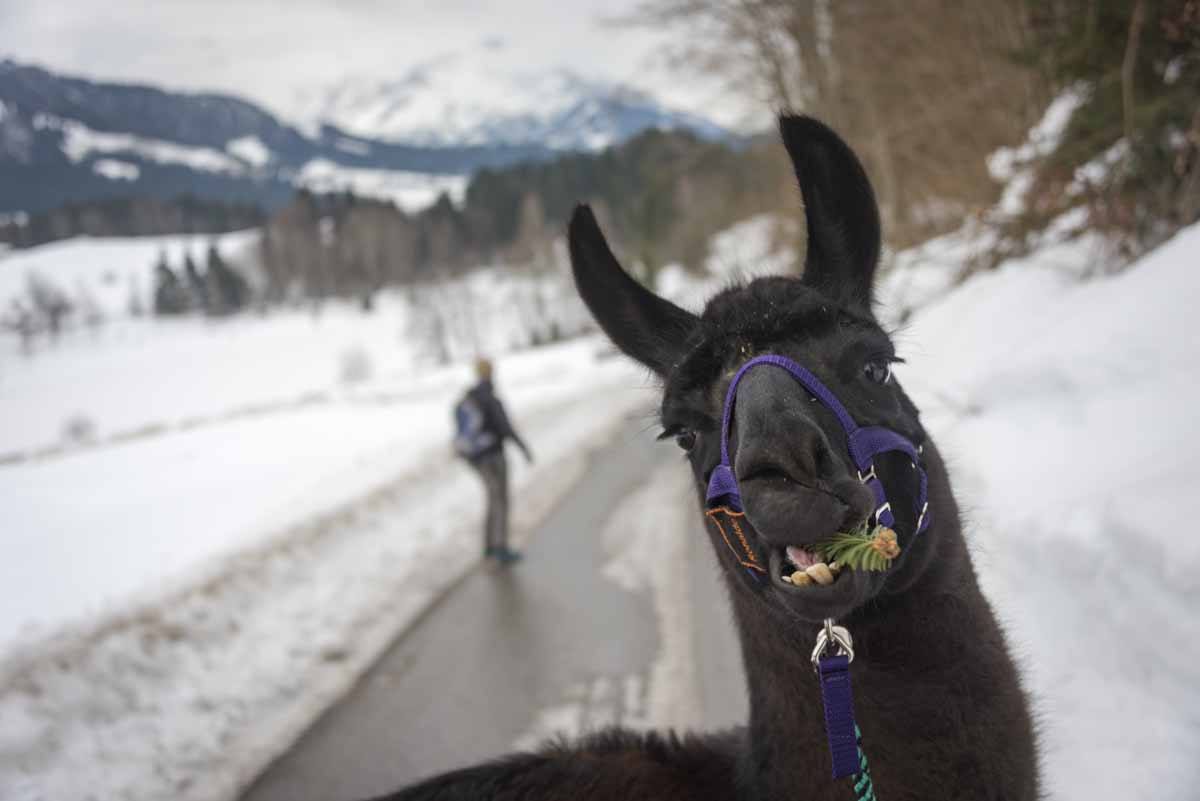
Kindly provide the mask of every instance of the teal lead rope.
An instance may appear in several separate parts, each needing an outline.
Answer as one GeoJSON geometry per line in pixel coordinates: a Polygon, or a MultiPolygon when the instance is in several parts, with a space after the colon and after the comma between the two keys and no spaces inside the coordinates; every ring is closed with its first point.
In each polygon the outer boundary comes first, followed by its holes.
{"type": "Polygon", "coordinates": [[[855,733],[860,771],[853,777],[856,801],[878,801],[875,792],[866,755],[862,747],[862,738],[861,731],[856,723],[855,733]]]}

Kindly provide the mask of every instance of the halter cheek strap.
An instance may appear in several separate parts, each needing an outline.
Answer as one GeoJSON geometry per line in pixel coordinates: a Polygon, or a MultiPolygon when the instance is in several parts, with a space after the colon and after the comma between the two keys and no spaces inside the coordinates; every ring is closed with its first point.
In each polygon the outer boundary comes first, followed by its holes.
{"type": "Polygon", "coordinates": [[[743,510],[739,487],[730,460],[728,442],[737,391],[740,382],[749,370],[760,365],[772,365],[786,370],[835,416],[846,434],[849,453],[858,471],[858,477],[872,492],[876,501],[875,523],[894,529],[895,520],[882,483],[875,471],[874,457],[881,453],[896,451],[906,454],[918,476],[919,490],[914,510],[917,519],[916,534],[923,532],[930,523],[927,498],[927,476],[920,462],[920,449],[905,437],[890,429],[877,426],[859,426],[839,399],[810,371],[796,362],[780,355],[769,354],[756,357],[743,364],[734,376],[726,393],[721,426],[721,461],[711,474],[706,495],[706,505],[711,510],[724,507],[739,515],[743,510]]]}

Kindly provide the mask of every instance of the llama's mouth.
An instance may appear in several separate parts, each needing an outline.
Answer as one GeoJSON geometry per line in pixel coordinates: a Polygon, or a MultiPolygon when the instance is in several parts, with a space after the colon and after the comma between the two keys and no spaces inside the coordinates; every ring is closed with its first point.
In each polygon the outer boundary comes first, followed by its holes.
{"type": "Polygon", "coordinates": [[[844,571],[841,565],[836,562],[828,563],[815,551],[794,545],[779,549],[772,549],[769,559],[769,571],[773,584],[782,589],[793,592],[801,592],[805,590],[814,590],[819,591],[837,584],[844,571]]]}
{"type": "Polygon", "coordinates": [[[767,596],[786,609],[789,614],[809,622],[818,622],[827,618],[841,619],[865,602],[879,587],[879,575],[846,568],[835,568],[823,562],[815,552],[803,546],[789,546],[784,548],[771,548],[768,559],[769,580],[767,596]]]}

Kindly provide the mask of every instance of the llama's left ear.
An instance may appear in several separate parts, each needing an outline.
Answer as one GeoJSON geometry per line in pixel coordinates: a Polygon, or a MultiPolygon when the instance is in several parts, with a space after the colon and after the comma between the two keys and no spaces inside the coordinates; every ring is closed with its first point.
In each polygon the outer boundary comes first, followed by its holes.
{"type": "Polygon", "coordinates": [[[580,295],[603,330],[618,348],[659,375],[665,377],[684,354],[685,343],[699,323],[698,318],[646,289],[624,271],[611,251],[590,208],[581,204],[575,210],[569,225],[569,247],[575,281],[580,295]]]}
{"type": "Polygon", "coordinates": [[[881,249],[880,220],[875,196],[864,169],[852,150],[833,130],[813,118],[802,116],[782,116],[779,121],[782,138],[793,164],[803,196],[807,228],[807,248],[803,281],[839,300],[870,310],[872,284],[881,249]]]}

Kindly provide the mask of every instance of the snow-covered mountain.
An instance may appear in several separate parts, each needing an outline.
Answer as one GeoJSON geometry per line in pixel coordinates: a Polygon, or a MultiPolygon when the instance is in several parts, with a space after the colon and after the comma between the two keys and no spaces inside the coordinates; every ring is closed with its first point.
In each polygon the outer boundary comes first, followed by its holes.
{"type": "Polygon", "coordinates": [[[431,204],[441,192],[461,193],[477,169],[552,158],[565,150],[593,150],[621,142],[648,128],[685,128],[710,139],[727,135],[708,120],[666,110],[644,95],[563,72],[529,75],[490,68],[484,60],[462,57],[431,62],[392,82],[352,80],[309,94],[292,123],[244,99],[225,95],[172,92],[149,86],[94,82],[0,59],[0,212],[34,212],[74,202],[133,195],[173,198],[183,194],[275,206],[285,201],[299,185],[323,192],[350,189],[362,195],[384,197],[412,210],[431,204]]]}
{"type": "Polygon", "coordinates": [[[648,128],[689,130],[706,139],[728,138],[729,133],[710,121],[689,113],[668,109],[647,94],[620,85],[588,79],[567,69],[533,72],[508,62],[512,59],[500,48],[487,48],[446,55],[416,66],[394,80],[350,78],[328,87],[299,93],[296,104],[299,124],[312,132],[328,125],[357,136],[418,147],[491,146],[543,146],[556,150],[595,150],[624,141],[648,128]]]}

